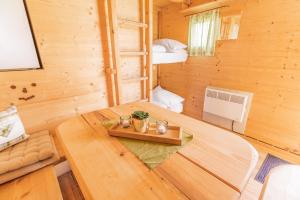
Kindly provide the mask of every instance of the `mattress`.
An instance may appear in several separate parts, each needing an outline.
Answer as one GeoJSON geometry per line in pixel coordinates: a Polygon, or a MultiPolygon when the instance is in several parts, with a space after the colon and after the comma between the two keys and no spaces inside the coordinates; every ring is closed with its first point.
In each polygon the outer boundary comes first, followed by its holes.
{"type": "Polygon", "coordinates": [[[182,52],[171,53],[167,52],[153,52],[153,56],[152,60],[153,64],[161,64],[176,63],[185,62],[187,60],[188,56],[187,52],[186,51],[182,51],[182,52]]]}

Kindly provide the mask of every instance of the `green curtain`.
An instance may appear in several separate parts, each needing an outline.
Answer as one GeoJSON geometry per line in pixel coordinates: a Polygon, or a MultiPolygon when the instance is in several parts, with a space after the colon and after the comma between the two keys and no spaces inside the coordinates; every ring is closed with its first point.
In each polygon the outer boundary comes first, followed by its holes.
{"type": "Polygon", "coordinates": [[[188,47],[189,55],[192,56],[213,56],[215,51],[215,45],[220,33],[220,26],[221,22],[219,13],[219,9],[215,9],[215,10],[208,11],[203,13],[197,14],[190,16],[189,23],[189,32],[188,47]]]}

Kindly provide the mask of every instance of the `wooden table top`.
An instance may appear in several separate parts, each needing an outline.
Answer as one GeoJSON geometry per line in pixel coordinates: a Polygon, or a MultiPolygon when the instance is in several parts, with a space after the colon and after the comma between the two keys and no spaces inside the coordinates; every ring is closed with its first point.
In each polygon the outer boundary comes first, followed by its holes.
{"type": "Polygon", "coordinates": [[[249,179],[257,163],[258,155],[255,149],[245,140],[230,132],[186,116],[163,109],[146,102],[137,102],[97,111],[73,118],[60,125],[57,129],[57,135],[81,189],[86,199],[219,199],[238,199],[249,179]],[[106,129],[101,124],[101,118],[117,119],[120,115],[129,114],[136,110],[148,111],[153,118],[165,120],[182,127],[187,132],[194,135],[193,140],[179,151],[166,160],[153,170],[149,170],[143,163],[123,146],[116,138],[108,136],[106,129]]]}

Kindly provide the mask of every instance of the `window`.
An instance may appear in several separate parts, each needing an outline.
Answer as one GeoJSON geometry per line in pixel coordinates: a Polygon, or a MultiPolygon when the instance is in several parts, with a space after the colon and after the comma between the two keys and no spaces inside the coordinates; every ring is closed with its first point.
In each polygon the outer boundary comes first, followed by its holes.
{"type": "Polygon", "coordinates": [[[189,23],[189,36],[188,47],[189,55],[192,56],[213,56],[214,54],[216,41],[218,38],[220,34],[220,21],[219,9],[209,11],[202,13],[190,16],[189,23]]]}
{"type": "Polygon", "coordinates": [[[227,16],[222,17],[221,22],[221,27],[220,40],[234,40],[238,38],[239,28],[240,26],[241,14],[237,15],[233,15],[227,16]]]}
{"type": "Polygon", "coordinates": [[[27,16],[25,1],[21,0],[0,0],[0,71],[28,69],[37,69],[41,68],[41,65],[35,43],[31,29],[29,20],[27,16]]]}

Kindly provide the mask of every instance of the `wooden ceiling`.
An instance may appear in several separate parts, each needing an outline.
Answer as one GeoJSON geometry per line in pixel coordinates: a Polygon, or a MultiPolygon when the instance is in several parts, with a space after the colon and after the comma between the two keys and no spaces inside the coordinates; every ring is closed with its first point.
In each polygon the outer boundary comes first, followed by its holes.
{"type": "Polygon", "coordinates": [[[153,0],[154,5],[156,6],[163,7],[168,5],[172,3],[171,1],[167,0],[153,0]]]}

